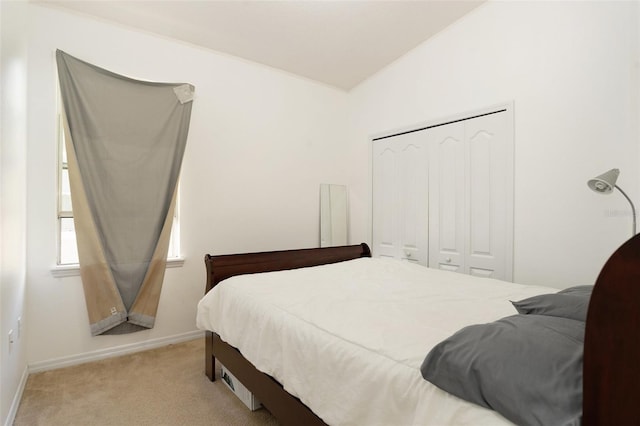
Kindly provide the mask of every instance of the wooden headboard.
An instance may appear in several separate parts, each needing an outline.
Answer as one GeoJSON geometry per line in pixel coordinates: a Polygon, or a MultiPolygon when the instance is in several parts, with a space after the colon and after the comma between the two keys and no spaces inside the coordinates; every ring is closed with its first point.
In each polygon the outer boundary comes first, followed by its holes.
{"type": "Polygon", "coordinates": [[[205,255],[206,275],[207,273],[206,293],[222,280],[236,275],[301,268],[339,262],[364,257],[371,257],[371,251],[366,243],[355,245],[334,247],[262,252],[228,255],[205,255]]]}

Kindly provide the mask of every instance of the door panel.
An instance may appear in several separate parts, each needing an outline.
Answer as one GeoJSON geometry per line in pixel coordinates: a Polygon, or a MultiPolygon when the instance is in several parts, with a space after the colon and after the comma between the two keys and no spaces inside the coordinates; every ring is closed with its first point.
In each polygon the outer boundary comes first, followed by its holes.
{"type": "Polygon", "coordinates": [[[416,132],[373,142],[373,248],[374,256],[393,257],[426,265],[427,257],[428,190],[427,179],[427,145],[422,134],[416,132]]]}
{"type": "Polygon", "coordinates": [[[376,256],[391,257],[395,257],[397,249],[395,245],[396,244],[395,213],[397,203],[395,198],[396,174],[395,154],[389,143],[385,142],[384,143],[374,144],[373,150],[374,160],[373,187],[374,191],[373,196],[373,249],[376,256]]]}
{"type": "Polygon", "coordinates": [[[495,271],[491,270],[475,268],[476,267],[470,267],[469,270],[469,274],[473,276],[484,278],[496,278],[495,273],[495,271]]]}
{"type": "Polygon", "coordinates": [[[401,145],[399,149],[399,165],[398,169],[399,175],[399,184],[398,191],[400,198],[401,213],[398,218],[399,222],[401,258],[420,263],[426,264],[425,247],[427,232],[425,224],[427,217],[427,202],[425,190],[426,184],[427,169],[425,161],[426,144],[421,141],[416,135],[412,135],[411,141],[401,145]]]}
{"type": "Polygon", "coordinates": [[[466,121],[466,132],[468,140],[469,164],[469,243],[468,264],[469,268],[479,271],[472,274],[510,280],[505,266],[506,258],[507,219],[506,214],[509,201],[507,194],[507,182],[512,179],[508,173],[507,164],[509,160],[507,147],[505,113],[498,113],[466,121]]]}
{"type": "Polygon", "coordinates": [[[428,130],[429,151],[429,266],[437,268],[462,272],[465,266],[465,236],[464,211],[464,123],[459,123],[434,128],[428,130]]]}
{"type": "Polygon", "coordinates": [[[469,195],[470,225],[470,243],[469,248],[471,254],[487,255],[491,253],[492,214],[491,197],[492,190],[491,167],[491,139],[493,135],[483,131],[470,138],[469,149],[469,195]]]}

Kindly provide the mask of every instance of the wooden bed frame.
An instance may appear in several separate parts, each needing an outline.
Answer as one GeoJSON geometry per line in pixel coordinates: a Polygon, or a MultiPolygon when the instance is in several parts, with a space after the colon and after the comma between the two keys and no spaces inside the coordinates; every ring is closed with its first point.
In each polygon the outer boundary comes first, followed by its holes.
{"type": "MultiPolygon", "coordinates": [[[[625,243],[612,255],[602,269],[594,287],[588,311],[584,348],[583,385],[583,426],[602,425],[628,425],[637,423],[640,418],[640,234],[625,243]]],[[[216,333],[206,332],[205,371],[210,380],[215,381],[215,361],[216,357],[283,425],[326,425],[323,421],[297,398],[287,393],[275,379],[259,371],[233,347],[222,341],[216,333]]],[[[235,275],[282,270],[333,263],[372,255],[369,248],[365,243],[359,245],[325,248],[214,256],[205,255],[207,277],[206,288],[207,292],[221,281],[235,275]]]]}
{"type": "MultiPolygon", "coordinates": [[[[220,339],[216,333],[206,331],[205,370],[210,380],[215,381],[215,359],[217,358],[283,425],[326,425],[323,421],[297,398],[287,393],[276,380],[258,370],[240,354],[238,350],[220,339]]],[[[323,248],[279,251],[217,256],[205,255],[206,275],[206,293],[221,281],[232,276],[245,274],[292,269],[334,263],[364,257],[371,257],[370,248],[363,242],[359,245],[323,248]]]]}

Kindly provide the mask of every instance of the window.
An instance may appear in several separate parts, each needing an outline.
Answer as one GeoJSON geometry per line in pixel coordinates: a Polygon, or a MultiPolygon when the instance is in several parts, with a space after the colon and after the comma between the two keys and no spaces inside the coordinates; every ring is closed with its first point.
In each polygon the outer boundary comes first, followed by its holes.
{"type": "MultiPolygon", "coordinates": [[[[58,248],[57,265],[64,268],[76,270],[79,262],[74,223],[69,180],[67,158],[64,140],[64,136],[62,120],[62,116],[58,115],[58,202],[57,214],[58,230],[58,248]]],[[[180,254],[179,198],[179,195],[176,202],[167,259],[168,261],[167,266],[182,266],[182,261],[180,254]]]]}

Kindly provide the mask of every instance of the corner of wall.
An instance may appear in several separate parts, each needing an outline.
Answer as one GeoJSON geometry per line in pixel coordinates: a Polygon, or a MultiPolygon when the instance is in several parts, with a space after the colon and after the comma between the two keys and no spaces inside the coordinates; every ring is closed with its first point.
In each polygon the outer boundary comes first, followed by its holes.
{"type": "Polygon", "coordinates": [[[28,30],[28,2],[22,1],[0,2],[0,61],[1,65],[0,78],[2,89],[0,96],[0,193],[2,200],[0,207],[0,226],[2,233],[0,240],[2,254],[0,264],[0,378],[0,424],[12,424],[27,377],[27,360],[25,334],[21,329],[20,318],[24,317],[26,301],[26,194],[27,88],[28,30]]]}

